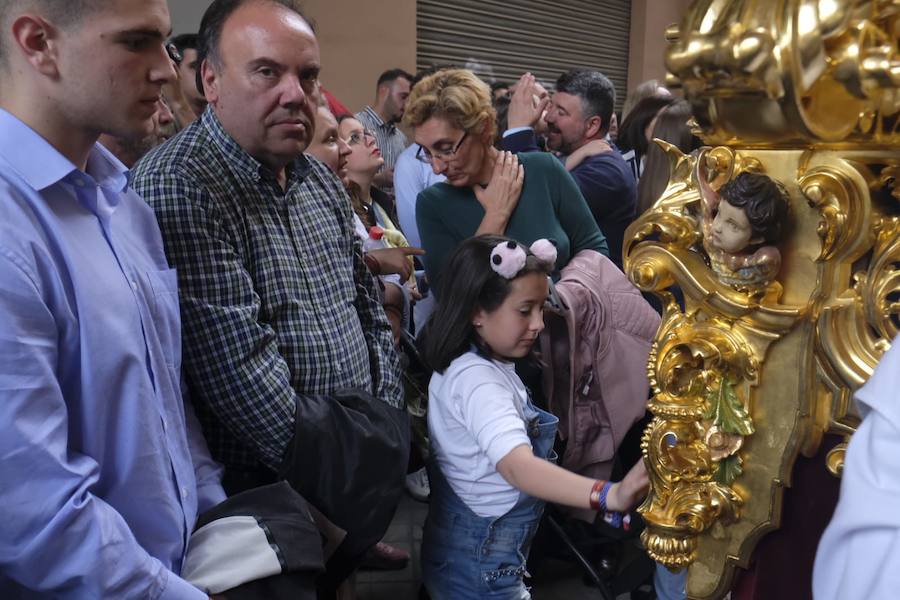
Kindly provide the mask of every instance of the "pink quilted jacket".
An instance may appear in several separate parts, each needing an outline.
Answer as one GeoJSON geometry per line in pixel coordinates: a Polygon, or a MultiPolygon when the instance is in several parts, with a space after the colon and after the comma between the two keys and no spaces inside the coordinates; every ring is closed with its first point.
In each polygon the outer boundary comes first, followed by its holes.
{"type": "Polygon", "coordinates": [[[544,393],[549,400],[551,412],[560,418],[559,433],[568,444],[561,463],[565,468],[591,477],[608,479],[616,449],[631,426],[644,415],[649,391],[647,364],[651,344],[660,322],[660,317],[623,273],[606,256],[591,250],[582,250],[562,270],[556,291],[567,308],[565,316],[549,315],[541,339],[541,350],[546,367],[543,378],[544,393]]]}

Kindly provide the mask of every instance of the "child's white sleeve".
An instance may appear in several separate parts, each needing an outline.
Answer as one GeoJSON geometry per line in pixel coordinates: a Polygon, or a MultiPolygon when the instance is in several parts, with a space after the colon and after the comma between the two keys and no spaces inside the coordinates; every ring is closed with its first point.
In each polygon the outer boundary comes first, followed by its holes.
{"type": "Polygon", "coordinates": [[[465,376],[459,379],[457,393],[453,395],[459,402],[460,417],[466,428],[475,439],[480,451],[485,454],[494,466],[512,450],[516,447],[524,444],[531,445],[523,419],[516,409],[515,392],[497,371],[487,366],[476,366],[466,369],[465,376]]]}

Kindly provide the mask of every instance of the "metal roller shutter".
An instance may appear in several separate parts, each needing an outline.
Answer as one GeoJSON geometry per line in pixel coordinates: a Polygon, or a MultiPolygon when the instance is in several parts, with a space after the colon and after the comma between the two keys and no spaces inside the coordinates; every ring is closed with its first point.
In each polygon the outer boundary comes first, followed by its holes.
{"type": "Polygon", "coordinates": [[[551,86],[562,72],[577,67],[595,68],[607,75],[616,87],[619,108],[626,92],[628,66],[631,0],[532,0],[516,1],[486,0],[417,0],[417,64],[419,68],[446,63],[462,65],[469,63],[476,73],[487,81],[502,81],[513,84],[524,71],[531,71],[542,82],[551,86]]]}

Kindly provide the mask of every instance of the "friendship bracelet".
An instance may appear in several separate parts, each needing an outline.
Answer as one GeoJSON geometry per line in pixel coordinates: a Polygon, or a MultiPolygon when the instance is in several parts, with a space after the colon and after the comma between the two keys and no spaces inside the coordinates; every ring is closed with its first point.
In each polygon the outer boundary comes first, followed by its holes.
{"type": "Polygon", "coordinates": [[[603,486],[599,494],[599,504],[600,508],[599,510],[605,513],[608,512],[607,501],[607,497],[610,490],[611,490],[612,484],[611,482],[606,482],[603,486]]]}
{"type": "Polygon", "coordinates": [[[599,494],[599,510],[606,515],[607,519],[611,526],[618,528],[622,527],[623,523],[623,516],[621,512],[615,511],[609,511],[607,505],[607,497],[613,483],[606,482],[599,494]]]}
{"type": "MultiPolygon", "coordinates": [[[[610,483],[604,480],[596,480],[593,485],[590,492],[589,499],[590,506],[592,510],[599,511],[603,510],[601,507],[601,490],[610,483]]],[[[604,496],[603,503],[605,507],[605,498],[604,496]]]]}

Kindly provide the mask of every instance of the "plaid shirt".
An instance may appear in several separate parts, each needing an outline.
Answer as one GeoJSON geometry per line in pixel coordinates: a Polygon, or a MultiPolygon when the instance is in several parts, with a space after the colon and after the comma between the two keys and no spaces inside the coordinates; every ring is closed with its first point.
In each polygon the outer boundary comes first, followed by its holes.
{"type": "Polygon", "coordinates": [[[361,124],[375,135],[376,141],[384,159],[382,170],[393,168],[402,152],[409,144],[404,133],[392,123],[385,123],[375,110],[368,105],[364,110],[354,115],[361,124]]]}
{"type": "Polygon", "coordinates": [[[373,279],[362,261],[360,243],[353,231],[350,201],[338,179],[322,163],[304,155],[289,166],[286,192],[280,187],[272,173],[244,151],[226,132],[210,108],[197,121],[143,159],[134,170],[134,187],[156,211],[169,261],[177,268],[183,327],[184,373],[213,456],[228,468],[249,471],[264,465],[277,470],[293,436],[297,395],[325,395],[342,388],[363,388],[393,406],[403,406],[399,365],[389,325],[375,292],[373,279]]]}

